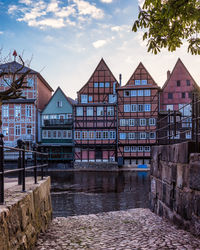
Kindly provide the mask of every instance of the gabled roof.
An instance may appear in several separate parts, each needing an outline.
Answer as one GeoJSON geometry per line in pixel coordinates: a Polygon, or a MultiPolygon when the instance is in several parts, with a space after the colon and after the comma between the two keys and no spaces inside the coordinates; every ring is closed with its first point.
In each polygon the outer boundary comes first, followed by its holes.
{"type": "Polygon", "coordinates": [[[199,88],[199,87],[194,79],[191,75],[190,73],[180,58],[178,58],[178,59],[171,73],[170,72],[170,77],[167,79],[162,88],[163,91],[164,89],[167,85],[169,81],[170,81],[172,76],[173,76],[175,70],[180,63],[184,68],[185,70],[189,75],[194,82],[196,87],[199,88]]]}
{"type": "Polygon", "coordinates": [[[129,83],[134,79],[135,79],[134,75],[135,75],[138,69],[141,68],[145,70],[147,75],[150,77],[154,84],[153,85],[158,87],[157,83],[155,82],[153,78],[147,70],[142,63],[141,61],[133,73],[128,81],[124,87],[127,86],[131,86],[133,85],[129,83]]]}
{"type": "MultiPolygon", "coordinates": [[[[12,73],[10,74],[14,73],[22,67],[22,64],[19,63],[15,61],[13,61],[8,63],[2,64],[0,66],[0,72],[1,72],[12,73]]],[[[24,66],[19,72],[16,73],[19,74],[23,74],[27,72],[29,70],[30,70],[29,74],[36,74],[38,77],[45,85],[50,91],[54,91],[53,90],[51,87],[46,81],[40,74],[40,73],[35,71],[28,67],[24,66]]]]}
{"type": "Polygon", "coordinates": [[[66,99],[69,103],[69,104],[73,105],[76,104],[76,101],[71,98],[66,96],[62,89],[61,89],[59,86],[51,97],[48,102],[45,106],[43,110],[43,112],[54,97],[58,91],[62,91],[61,92],[66,99]]]}
{"type": "Polygon", "coordinates": [[[118,82],[109,68],[103,58],[102,58],[97,66],[91,76],[87,82],[77,93],[81,92],[84,87],[90,82],[93,77],[93,75],[94,75],[96,71],[103,69],[105,70],[105,69],[109,71],[110,74],[114,79],[118,84],[118,82]]]}

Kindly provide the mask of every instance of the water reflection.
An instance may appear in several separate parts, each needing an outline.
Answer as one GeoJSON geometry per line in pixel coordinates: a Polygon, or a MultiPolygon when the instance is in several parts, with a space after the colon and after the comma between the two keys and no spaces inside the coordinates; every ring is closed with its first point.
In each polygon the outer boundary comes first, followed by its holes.
{"type": "Polygon", "coordinates": [[[52,183],[52,199],[53,213],[54,217],[61,216],[67,217],[68,216],[104,212],[111,211],[124,210],[132,208],[144,207],[148,207],[149,178],[149,174],[145,172],[128,172],[121,171],[119,172],[55,172],[51,173],[52,183]]]}

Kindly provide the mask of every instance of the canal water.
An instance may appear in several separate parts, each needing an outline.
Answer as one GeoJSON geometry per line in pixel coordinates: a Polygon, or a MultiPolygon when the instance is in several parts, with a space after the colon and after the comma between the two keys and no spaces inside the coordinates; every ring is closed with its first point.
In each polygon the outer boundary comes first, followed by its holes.
{"type": "Polygon", "coordinates": [[[149,194],[149,172],[144,172],[124,171],[112,172],[61,172],[50,172],[52,184],[51,194],[53,210],[53,217],[64,217],[77,215],[94,214],[102,212],[125,210],[133,208],[147,208],[149,205],[148,192],[149,194]]]}

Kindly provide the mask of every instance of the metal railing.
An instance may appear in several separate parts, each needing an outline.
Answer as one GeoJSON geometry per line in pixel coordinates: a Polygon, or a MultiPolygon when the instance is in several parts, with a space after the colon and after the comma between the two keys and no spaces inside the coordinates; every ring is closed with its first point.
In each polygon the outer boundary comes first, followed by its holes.
{"type": "Polygon", "coordinates": [[[163,111],[159,112],[157,123],[156,136],[158,145],[163,144],[171,144],[178,143],[186,141],[191,141],[195,143],[195,147],[197,152],[199,151],[200,131],[200,96],[198,92],[193,94],[191,102],[183,105],[179,110],[173,110],[163,111]]]}
{"type": "Polygon", "coordinates": [[[69,119],[48,119],[44,120],[44,126],[48,127],[49,126],[57,126],[72,125],[72,121],[73,122],[71,118],[69,119]]]}
{"type": "Polygon", "coordinates": [[[44,175],[44,168],[48,166],[48,153],[45,153],[36,151],[37,149],[36,144],[33,150],[26,150],[24,141],[20,140],[18,140],[18,148],[4,146],[3,135],[4,134],[0,134],[0,204],[4,204],[4,194],[5,190],[4,186],[5,182],[4,183],[4,178],[6,174],[14,173],[18,173],[18,185],[22,185],[22,192],[25,192],[26,188],[26,171],[34,169],[34,183],[37,184],[38,174],[38,168],[42,169],[41,170],[41,178],[43,181],[44,175]],[[16,169],[11,169],[5,170],[4,165],[5,165],[4,160],[5,160],[4,156],[4,152],[5,148],[7,150],[17,151],[18,153],[18,168],[16,169]],[[30,154],[31,152],[33,156],[33,160],[34,164],[31,166],[26,167],[26,154],[30,154]],[[37,155],[41,156],[40,157],[40,165],[38,165],[38,159],[37,155]]]}

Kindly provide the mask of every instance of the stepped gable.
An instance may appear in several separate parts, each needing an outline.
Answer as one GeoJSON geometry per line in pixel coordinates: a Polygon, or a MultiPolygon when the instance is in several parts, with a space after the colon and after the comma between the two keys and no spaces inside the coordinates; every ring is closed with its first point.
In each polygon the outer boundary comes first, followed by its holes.
{"type": "Polygon", "coordinates": [[[102,58],[94,71],[92,75],[89,79],[87,83],[78,91],[78,94],[83,93],[87,90],[88,85],[92,85],[88,87],[92,87],[94,82],[110,82],[112,88],[113,83],[116,82],[116,86],[117,88],[119,84],[118,82],[109,68],[103,58],[102,58]]]}

